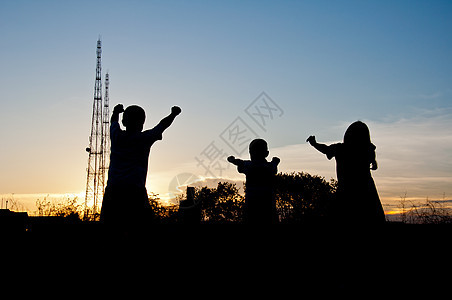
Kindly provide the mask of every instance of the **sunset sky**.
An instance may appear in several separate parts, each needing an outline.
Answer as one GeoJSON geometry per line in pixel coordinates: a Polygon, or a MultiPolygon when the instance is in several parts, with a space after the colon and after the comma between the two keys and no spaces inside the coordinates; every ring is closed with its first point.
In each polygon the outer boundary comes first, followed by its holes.
{"type": "Polygon", "coordinates": [[[110,76],[110,104],[141,105],[147,112],[146,128],[150,128],[170,112],[171,105],[180,105],[182,113],[152,148],[147,188],[165,199],[172,194],[174,178],[183,180],[190,174],[197,178],[214,177],[244,180],[223,158],[228,155],[248,158],[239,141],[232,141],[228,133],[237,128],[246,128],[249,135],[267,139],[271,155],[281,157],[280,172],[303,171],[335,179],[335,161],[329,161],[305,142],[308,135],[316,135],[318,141],[328,143],[341,141],[347,126],[357,120],[365,121],[370,128],[372,141],[376,145],[379,168],[373,175],[386,211],[395,210],[400,196],[418,200],[451,200],[452,194],[452,1],[446,1],[79,1],[0,1],[0,194],[3,199],[14,197],[25,209],[33,210],[35,200],[48,194],[55,199],[76,195],[82,198],[85,189],[88,155],[85,151],[90,133],[96,60],[96,41],[101,35],[103,76],[108,69],[110,76]],[[216,160],[210,161],[210,174],[202,167],[214,153],[218,149],[216,160]],[[265,116],[253,115],[257,106],[265,116]]]}

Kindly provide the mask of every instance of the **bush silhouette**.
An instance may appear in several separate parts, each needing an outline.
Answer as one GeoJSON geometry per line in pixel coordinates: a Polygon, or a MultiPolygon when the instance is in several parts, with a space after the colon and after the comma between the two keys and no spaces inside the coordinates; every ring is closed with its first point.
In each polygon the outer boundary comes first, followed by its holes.
{"type": "Polygon", "coordinates": [[[48,201],[46,197],[42,200],[39,199],[36,201],[37,213],[38,216],[53,216],[62,217],[73,221],[81,219],[82,211],[82,205],[78,203],[78,197],[71,198],[73,199],[68,198],[67,200],[60,202],[55,203],[49,200],[48,201]]]}

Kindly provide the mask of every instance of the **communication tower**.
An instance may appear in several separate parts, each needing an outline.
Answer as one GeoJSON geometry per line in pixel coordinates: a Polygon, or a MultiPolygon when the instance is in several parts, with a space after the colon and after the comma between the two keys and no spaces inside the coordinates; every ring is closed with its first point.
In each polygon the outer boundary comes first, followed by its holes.
{"type": "MultiPolygon", "coordinates": [[[[103,164],[104,174],[108,173],[109,164],[110,144],[110,130],[109,95],[109,75],[108,70],[105,76],[105,91],[103,101],[103,151],[104,149],[103,164]]],[[[106,180],[104,180],[104,181],[106,185],[106,180]]]]}
{"type": "Polygon", "coordinates": [[[87,178],[85,200],[85,211],[84,218],[96,220],[100,213],[101,204],[106,183],[105,174],[108,167],[109,145],[109,117],[108,119],[109,110],[108,93],[109,79],[108,73],[106,76],[105,91],[105,102],[102,101],[102,87],[101,64],[101,40],[97,40],[97,58],[96,73],[94,91],[94,98],[92,116],[91,134],[89,140],[89,147],[85,148],[89,155],[87,173],[87,178]]]}

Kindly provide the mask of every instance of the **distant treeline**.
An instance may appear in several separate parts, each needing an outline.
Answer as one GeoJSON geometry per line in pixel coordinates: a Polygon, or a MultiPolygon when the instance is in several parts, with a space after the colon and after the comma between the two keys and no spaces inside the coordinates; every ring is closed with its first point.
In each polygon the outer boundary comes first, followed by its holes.
{"type": "MultiPolygon", "coordinates": [[[[322,177],[302,172],[278,173],[275,178],[275,199],[279,222],[283,224],[294,224],[316,222],[322,222],[326,220],[331,209],[331,205],[335,200],[335,194],[338,182],[333,179],[329,181],[322,177]]],[[[244,196],[235,183],[225,182],[219,182],[216,187],[194,187],[193,204],[186,208],[181,207],[186,200],[186,194],[179,197],[180,205],[163,205],[158,196],[154,194],[149,194],[149,201],[153,209],[155,223],[166,224],[184,223],[183,214],[194,209],[198,214],[199,222],[209,224],[218,224],[241,223],[243,219],[244,196]]],[[[443,207],[441,203],[426,199],[426,203],[412,203],[401,198],[400,205],[403,209],[399,220],[404,223],[437,224],[452,223],[452,213],[450,209],[443,207]]],[[[78,203],[78,199],[74,198],[57,204],[45,200],[37,200],[38,216],[59,216],[74,222],[82,222],[84,213],[83,205],[78,203]]],[[[93,220],[92,213],[90,217],[89,221],[93,220]]],[[[353,218],[353,216],[343,216],[347,218],[353,218]]],[[[126,198],[123,205],[127,205],[126,198]]]]}
{"type": "MultiPolygon", "coordinates": [[[[275,195],[276,207],[280,223],[299,223],[309,221],[320,220],[326,217],[328,213],[330,205],[334,199],[334,194],[336,190],[336,180],[326,181],[323,177],[317,176],[313,176],[307,173],[278,173],[275,179],[275,195]]],[[[244,197],[235,184],[228,182],[219,182],[216,188],[200,187],[195,188],[192,207],[180,209],[179,205],[169,206],[162,206],[156,197],[150,197],[150,202],[154,209],[156,222],[167,223],[181,222],[181,216],[187,210],[194,209],[199,211],[199,217],[201,222],[208,223],[241,223],[243,220],[243,213],[244,197]]],[[[187,200],[186,195],[180,199],[181,203],[187,200]]]]}

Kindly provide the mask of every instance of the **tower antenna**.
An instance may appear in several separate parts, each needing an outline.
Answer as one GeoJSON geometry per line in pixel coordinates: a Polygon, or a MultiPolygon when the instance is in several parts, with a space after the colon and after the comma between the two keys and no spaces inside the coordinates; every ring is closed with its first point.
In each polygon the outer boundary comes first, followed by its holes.
{"type": "MultiPolygon", "coordinates": [[[[99,37],[97,44],[97,56],[96,73],[94,91],[91,132],[89,140],[89,147],[85,149],[89,154],[87,173],[87,178],[85,200],[85,209],[84,218],[96,220],[100,215],[100,209],[106,182],[105,177],[106,163],[106,158],[108,157],[107,136],[109,131],[106,122],[109,126],[108,115],[109,111],[108,106],[108,98],[103,108],[102,97],[101,55],[101,41],[99,37]],[[105,121],[105,119],[102,109],[106,110],[107,116],[105,121]]],[[[106,89],[108,85],[108,77],[106,77],[106,89]]]]}
{"type": "Polygon", "coordinates": [[[103,170],[103,180],[105,184],[104,189],[107,182],[105,178],[106,173],[108,173],[109,164],[110,148],[110,133],[109,98],[109,72],[107,71],[105,78],[105,90],[103,102],[103,118],[102,123],[103,129],[103,154],[104,152],[103,159],[103,166],[101,166],[103,170]]]}

